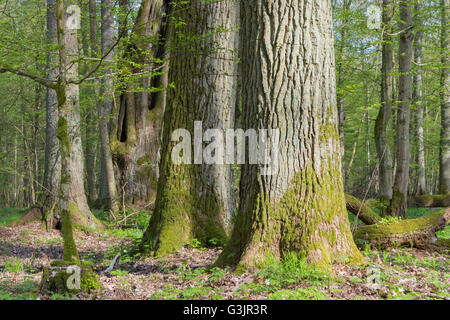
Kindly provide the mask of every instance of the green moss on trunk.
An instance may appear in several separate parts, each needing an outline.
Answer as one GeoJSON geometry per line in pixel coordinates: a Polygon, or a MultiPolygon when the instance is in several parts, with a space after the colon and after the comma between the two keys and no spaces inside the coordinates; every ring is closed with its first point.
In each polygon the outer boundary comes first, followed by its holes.
{"type": "Polygon", "coordinates": [[[388,214],[392,216],[402,217],[406,218],[407,206],[407,196],[399,191],[395,191],[394,193],[388,209],[388,214]]]}
{"type": "Polygon", "coordinates": [[[193,177],[195,170],[189,166],[183,165],[171,165],[167,172],[158,183],[158,191],[160,194],[157,199],[154,212],[151,219],[148,229],[145,234],[141,246],[141,250],[159,257],[178,251],[184,246],[191,243],[191,239],[197,238],[205,247],[211,239],[217,239],[225,242],[227,236],[224,226],[224,222],[220,220],[222,210],[214,199],[205,198],[198,194],[193,177]]]}
{"type": "Polygon", "coordinates": [[[73,230],[73,226],[71,216],[72,206],[70,206],[70,211],[62,210],[62,234],[64,242],[63,256],[63,260],[78,265],[81,263],[79,257],[74,238],[73,230]]]}
{"type": "Polygon", "coordinates": [[[221,266],[228,265],[237,266],[237,270],[259,267],[269,255],[281,257],[285,254],[295,252],[300,259],[306,259],[310,264],[330,272],[333,261],[360,263],[363,259],[352,239],[345,203],[343,189],[339,171],[335,165],[320,177],[313,168],[308,168],[296,174],[291,181],[288,189],[279,201],[271,201],[268,196],[254,189],[248,206],[249,210],[239,213],[231,241],[220,256],[216,264],[221,266]]]}

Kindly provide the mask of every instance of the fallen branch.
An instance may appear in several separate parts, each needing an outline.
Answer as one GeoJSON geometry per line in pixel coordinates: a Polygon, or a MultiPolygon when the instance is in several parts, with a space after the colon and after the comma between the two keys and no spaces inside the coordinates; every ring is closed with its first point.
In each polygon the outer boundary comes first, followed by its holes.
{"type": "Polygon", "coordinates": [[[346,200],[346,206],[348,211],[352,213],[366,225],[372,225],[377,223],[381,221],[381,218],[371,209],[366,205],[356,198],[350,195],[346,194],[345,196],[346,200]]]}
{"type": "Polygon", "coordinates": [[[377,224],[359,227],[354,234],[355,239],[366,241],[373,246],[380,246],[384,247],[404,245],[407,244],[411,246],[420,247],[427,246],[432,243],[436,232],[446,227],[450,221],[450,208],[442,211],[418,218],[414,219],[409,219],[390,224],[377,224]]]}

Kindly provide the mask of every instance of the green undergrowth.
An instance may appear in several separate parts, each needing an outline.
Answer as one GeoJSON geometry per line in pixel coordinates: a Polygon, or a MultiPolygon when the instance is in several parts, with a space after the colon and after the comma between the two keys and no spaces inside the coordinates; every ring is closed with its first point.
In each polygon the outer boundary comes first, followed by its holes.
{"type": "Polygon", "coordinates": [[[242,285],[239,289],[235,291],[235,295],[244,297],[255,294],[262,294],[267,295],[268,299],[284,300],[295,299],[326,299],[327,295],[318,289],[317,286],[329,285],[335,281],[332,275],[316,268],[307,263],[305,259],[300,259],[296,253],[288,253],[280,261],[274,257],[269,256],[262,265],[260,270],[257,274],[254,282],[249,284],[242,285]]]}
{"type": "Polygon", "coordinates": [[[0,208],[0,226],[7,226],[11,223],[20,219],[27,213],[27,210],[22,208],[0,208]]]}

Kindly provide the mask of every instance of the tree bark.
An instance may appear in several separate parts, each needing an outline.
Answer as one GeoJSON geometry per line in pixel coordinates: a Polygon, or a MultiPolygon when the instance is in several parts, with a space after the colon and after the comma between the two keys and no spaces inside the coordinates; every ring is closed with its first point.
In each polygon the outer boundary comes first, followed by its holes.
{"type": "Polygon", "coordinates": [[[400,2],[400,27],[401,31],[399,47],[399,94],[397,112],[396,141],[397,148],[396,157],[396,169],[395,180],[393,190],[393,196],[388,210],[390,215],[406,217],[408,184],[409,180],[410,148],[410,109],[412,94],[412,77],[411,72],[412,50],[413,37],[412,26],[412,11],[413,5],[411,0],[406,0],[400,2]]]}
{"type": "Polygon", "coordinates": [[[102,203],[112,212],[116,212],[119,210],[118,203],[118,196],[110,145],[110,118],[113,107],[114,91],[111,65],[114,58],[114,50],[110,50],[114,44],[114,13],[113,15],[114,4],[114,0],[102,0],[101,14],[102,18],[102,55],[105,56],[107,67],[105,71],[106,77],[101,79],[100,95],[103,99],[98,104],[99,127],[101,146],[101,159],[104,176],[104,178],[101,182],[107,184],[102,187],[106,189],[106,199],[102,199],[102,203]]]}
{"type": "MultiPolygon", "coordinates": [[[[259,166],[246,163],[242,168],[240,191],[240,207],[231,239],[217,261],[216,265],[231,265],[241,269],[257,267],[270,255],[277,257],[292,252],[321,268],[330,270],[332,263],[345,257],[352,262],[361,261],[361,256],[353,242],[345,204],[342,179],[336,98],[336,88],[332,9],[331,1],[296,1],[261,0],[257,1],[242,1],[240,5],[241,59],[241,82],[244,129],[279,129],[278,167],[273,167],[274,175],[262,175],[259,166]]],[[[266,151],[270,153],[278,151],[271,143],[266,151]]]]}
{"type": "Polygon", "coordinates": [[[60,144],[61,162],[61,180],[59,197],[62,226],[62,230],[64,242],[63,257],[63,261],[72,261],[76,264],[79,264],[79,257],[73,234],[72,220],[78,213],[78,207],[77,198],[72,198],[73,182],[73,176],[81,172],[73,171],[76,167],[72,167],[74,154],[72,148],[77,148],[74,139],[76,136],[71,132],[74,127],[74,118],[73,113],[79,111],[79,89],[78,85],[67,83],[71,80],[77,80],[78,74],[78,63],[70,61],[70,57],[73,59],[78,56],[78,40],[77,29],[68,30],[67,23],[68,16],[66,4],[75,4],[75,1],[71,1],[57,0],[57,29],[59,52],[59,75],[57,87],[58,109],[58,119],[57,136],[60,144]]]}
{"type": "Polygon", "coordinates": [[[440,168],[439,191],[440,194],[450,194],[450,69],[450,58],[448,51],[450,40],[450,33],[448,25],[450,10],[450,0],[441,0],[442,19],[441,50],[442,61],[441,78],[441,129],[440,152],[440,168]]]}
{"type": "Polygon", "coordinates": [[[234,52],[237,9],[234,1],[224,1],[206,2],[199,0],[194,0],[187,4],[178,4],[171,12],[171,17],[177,21],[183,21],[187,23],[180,27],[170,24],[169,39],[171,51],[169,82],[174,84],[174,89],[169,90],[165,116],[160,168],[161,174],[159,178],[155,209],[142,244],[159,256],[173,252],[181,248],[195,238],[207,246],[210,239],[223,240],[228,236],[234,211],[234,199],[232,191],[232,166],[223,162],[224,158],[219,159],[223,164],[208,164],[195,157],[195,164],[175,164],[171,159],[173,149],[178,142],[170,141],[173,131],[180,128],[187,129],[194,138],[194,121],[203,121],[203,127],[199,130],[216,129],[222,131],[234,128],[234,111],[236,103],[236,64],[234,52]],[[182,35],[192,37],[188,42],[182,35]]]}
{"type": "MultiPolygon", "coordinates": [[[[94,204],[97,198],[96,183],[96,168],[97,152],[98,148],[97,143],[98,132],[96,128],[99,120],[97,118],[95,109],[89,106],[86,111],[86,119],[85,132],[86,136],[85,143],[85,150],[86,174],[88,197],[88,202],[90,205],[94,204]]],[[[95,0],[89,0],[89,37],[85,37],[88,42],[84,46],[86,52],[90,51],[91,57],[98,57],[98,50],[97,23],[96,5],[95,0]]],[[[94,95],[94,101],[98,103],[97,98],[99,97],[98,80],[94,80],[94,84],[93,89],[89,88],[89,93],[94,95]]]]}
{"type": "MultiPolygon", "coordinates": [[[[55,211],[52,211],[56,204],[61,176],[61,169],[59,143],[57,136],[58,108],[57,96],[55,90],[50,88],[46,88],[46,142],[45,149],[44,172],[43,190],[38,202],[38,207],[40,207],[45,221],[49,220],[56,221],[52,218],[55,211]]],[[[51,45],[55,45],[58,43],[57,34],[56,0],[47,0],[47,42],[51,45]]],[[[57,54],[54,52],[49,52],[47,59],[47,79],[56,79],[58,75],[59,71],[57,67],[57,54]]],[[[48,225],[51,228],[55,226],[51,222],[52,226],[48,225]]]]}
{"type": "MultiPolygon", "coordinates": [[[[422,46],[423,32],[421,23],[422,23],[421,19],[418,16],[415,21],[415,24],[418,29],[415,35],[415,63],[417,66],[417,72],[413,78],[414,83],[413,100],[416,112],[416,121],[417,149],[418,181],[417,179],[416,195],[421,195],[426,193],[425,163],[424,131],[423,127],[424,115],[424,110],[422,101],[423,99],[423,89],[422,91],[423,84],[422,75],[423,73],[421,64],[422,64],[423,49],[422,46]]],[[[415,4],[415,14],[419,16],[422,6],[420,3],[415,4]]]]}
{"type": "Polygon", "coordinates": [[[124,68],[128,72],[123,76],[128,76],[133,80],[126,80],[121,90],[117,115],[112,131],[111,145],[115,171],[118,182],[120,198],[129,204],[146,204],[154,201],[156,193],[156,185],[158,178],[158,169],[162,121],[165,105],[165,93],[164,72],[165,66],[155,62],[154,58],[165,59],[166,5],[163,0],[143,0],[130,37],[130,43],[124,54],[124,68]],[[134,75],[146,72],[151,74],[153,68],[160,68],[161,75],[155,74],[150,77],[137,77],[134,75]],[[157,87],[162,91],[151,94],[152,87],[157,87]]]}
{"type": "Polygon", "coordinates": [[[63,0],[57,0],[58,10],[57,14],[58,26],[58,40],[59,50],[60,70],[65,70],[65,72],[60,72],[56,89],[58,101],[58,120],[57,135],[60,145],[61,151],[61,178],[59,200],[63,232],[64,234],[64,220],[69,219],[76,225],[94,228],[100,228],[104,226],[93,216],[88,205],[84,185],[84,168],[82,141],[81,142],[79,87],[75,82],[78,80],[78,42],[77,29],[73,29],[69,30],[66,24],[67,16],[75,13],[65,12],[69,5],[77,4],[76,0],[66,1],[66,7],[63,0]]]}
{"type": "Polygon", "coordinates": [[[338,113],[339,125],[338,124],[341,147],[342,159],[344,159],[345,147],[345,132],[344,128],[345,118],[345,98],[342,90],[344,85],[345,79],[344,62],[346,58],[346,53],[347,49],[346,45],[348,28],[348,13],[352,0],[344,0],[343,2],[344,18],[342,22],[341,31],[341,43],[339,49],[339,62],[337,66],[338,76],[338,80],[337,89],[338,87],[337,100],[338,113]]]}
{"type": "Polygon", "coordinates": [[[393,179],[392,156],[388,136],[388,129],[389,123],[392,113],[393,89],[394,78],[393,73],[394,54],[393,37],[389,34],[393,33],[394,0],[383,0],[383,21],[384,27],[382,51],[382,71],[381,94],[381,106],[376,120],[375,129],[375,138],[377,154],[379,166],[379,197],[381,202],[387,206],[392,198],[393,179]]]}

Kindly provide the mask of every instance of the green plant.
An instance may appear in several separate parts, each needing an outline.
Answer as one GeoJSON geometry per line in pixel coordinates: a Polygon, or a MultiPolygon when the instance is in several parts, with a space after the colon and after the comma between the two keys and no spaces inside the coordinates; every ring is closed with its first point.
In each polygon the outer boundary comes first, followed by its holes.
{"type": "Polygon", "coordinates": [[[24,271],[24,267],[23,263],[20,258],[15,257],[10,259],[5,263],[5,271],[8,272],[16,273],[20,273],[24,271]]]}
{"type": "Polygon", "coordinates": [[[212,274],[208,277],[208,280],[212,283],[214,283],[218,282],[223,279],[227,272],[227,271],[228,270],[215,267],[208,271],[212,274]]]}
{"type": "Polygon", "coordinates": [[[189,247],[196,249],[205,249],[203,248],[202,248],[202,244],[198,239],[194,238],[190,241],[189,247]]]}
{"type": "Polygon", "coordinates": [[[301,288],[293,290],[284,290],[273,293],[268,295],[268,300],[325,300],[329,299],[329,296],[316,288],[317,287],[310,287],[306,288],[301,288]]]}
{"type": "Polygon", "coordinates": [[[266,287],[271,291],[279,290],[288,285],[299,284],[297,283],[304,282],[315,284],[330,281],[330,276],[325,272],[314,267],[306,262],[306,259],[300,257],[295,253],[292,252],[287,254],[279,261],[273,257],[269,257],[262,266],[262,270],[258,272],[258,276],[263,279],[266,287]]]}
{"type": "Polygon", "coordinates": [[[118,276],[118,277],[125,276],[129,274],[128,271],[124,270],[116,269],[118,270],[114,270],[110,272],[111,275],[118,276]]]}

